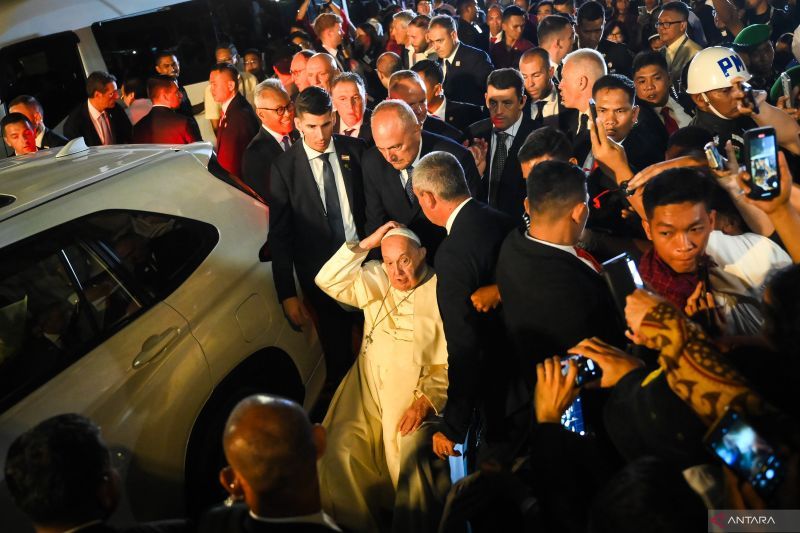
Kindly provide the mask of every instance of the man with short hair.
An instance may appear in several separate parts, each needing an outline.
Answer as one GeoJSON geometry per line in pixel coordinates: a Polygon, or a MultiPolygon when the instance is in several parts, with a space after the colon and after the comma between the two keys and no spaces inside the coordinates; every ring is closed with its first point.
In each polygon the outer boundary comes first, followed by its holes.
{"type": "Polygon", "coordinates": [[[242,175],[241,163],[243,154],[247,146],[259,130],[259,121],[252,107],[238,91],[238,85],[239,79],[238,72],[232,64],[224,63],[217,65],[211,69],[208,87],[214,101],[221,108],[221,115],[217,132],[216,154],[219,165],[236,179],[240,179],[242,175]]]}
{"type": "Polygon", "coordinates": [[[526,100],[522,75],[515,69],[507,68],[494,71],[488,76],[485,103],[491,116],[468,127],[467,135],[468,139],[482,139],[488,147],[484,168],[478,168],[482,173],[481,185],[476,196],[480,200],[518,220],[522,215],[525,186],[517,156],[518,151],[533,128],[533,121],[523,113],[526,100]]]}
{"type": "Polygon", "coordinates": [[[306,64],[306,74],[309,86],[319,87],[330,93],[332,81],[341,70],[337,68],[337,63],[334,57],[327,53],[322,52],[316,54],[309,58],[306,64]]]}
{"type": "Polygon", "coordinates": [[[407,226],[417,234],[428,252],[428,261],[432,260],[445,232],[426,218],[414,196],[412,187],[414,169],[422,157],[433,152],[447,152],[452,154],[463,168],[469,185],[472,190],[478,185],[479,177],[473,156],[465,147],[444,137],[423,130],[410,106],[401,100],[387,100],[376,107],[372,116],[372,124],[375,146],[366,152],[363,161],[364,187],[366,202],[366,232],[372,232],[388,221],[397,221],[407,226]]]}
{"type": "Polygon", "coordinates": [[[183,96],[181,102],[178,112],[189,118],[195,120],[191,102],[185,89],[178,80],[180,73],[180,63],[174,52],[165,50],[157,53],[155,57],[155,62],[154,66],[155,72],[159,75],[172,77],[178,83],[178,87],[183,96]]]}
{"type": "Polygon", "coordinates": [[[456,101],[466,102],[475,105],[482,106],[486,80],[493,67],[488,55],[483,51],[460,42],[456,29],[456,24],[453,18],[446,15],[440,15],[433,18],[430,23],[428,36],[443,68],[444,76],[443,88],[446,96],[456,101]]]}
{"type": "Polygon", "coordinates": [[[550,64],[554,69],[554,77],[560,80],[560,71],[563,58],[567,56],[573,49],[575,41],[575,32],[572,23],[564,17],[556,15],[549,15],[540,20],[537,30],[539,46],[543,49],[548,52],[550,64]]]}
{"type": "Polygon", "coordinates": [[[573,143],[574,153],[580,167],[585,168],[585,161],[591,149],[591,141],[589,133],[589,101],[592,96],[592,89],[596,81],[607,73],[606,65],[600,53],[592,49],[581,48],[567,55],[563,61],[564,65],[559,90],[562,101],[565,107],[577,110],[567,132],[573,143]]]}
{"type": "Polygon", "coordinates": [[[353,531],[405,531],[436,532],[449,484],[448,467],[431,454],[431,438],[440,425],[440,416],[446,405],[447,373],[447,349],[436,299],[437,276],[426,264],[426,250],[415,233],[395,222],[388,222],[360,242],[343,244],[317,274],[315,281],[324,292],[342,304],[364,310],[364,327],[361,353],[336,392],[323,423],[328,433],[329,450],[319,463],[323,505],[343,527],[353,531]],[[379,248],[383,261],[365,261],[370,252],[379,248]],[[385,321],[385,313],[391,313],[391,320],[385,321]]]}
{"type": "Polygon", "coordinates": [[[434,261],[438,276],[437,301],[443,322],[448,354],[448,402],[441,431],[433,435],[433,450],[441,459],[462,454],[454,449],[456,443],[464,443],[469,427],[480,431],[478,455],[481,460],[493,459],[504,463],[512,458],[511,444],[518,435],[506,424],[508,387],[515,374],[500,314],[495,310],[480,314],[473,306],[470,297],[477,288],[494,283],[496,261],[502,241],[516,223],[510,217],[472,198],[461,167],[456,158],[449,153],[435,152],[424,156],[415,168],[413,188],[424,214],[432,223],[445,228],[448,235],[439,247],[434,261]],[[475,411],[479,416],[478,424],[473,424],[475,411]]]}
{"type": "Polygon", "coordinates": [[[393,14],[389,34],[400,47],[405,49],[408,44],[408,34],[407,29],[411,21],[415,16],[414,12],[410,10],[403,10],[393,14]]]}
{"type": "Polygon", "coordinates": [[[636,96],[641,108],[650,107],[658,117],[660,125],[664,127],[665,139],[679,129],[689,125],[692,118],[678,102],[673,93],[667,63],[663,55],[657,52],[646,51],[638,54],[634,59],[633,69],[634,73],[633,79],[636,90],[636,96]]]}
{"type": "Polygon", "coordinates": [[[689,8],[679,0],[664,5],[659,14],[655,26],[664,45],[663,53],[667,61],[669,74],[674,87],[679,91],[680,83],[684,68],[702,48],[699,44],[690,39],[686,32],[688,28],[689,8]]]}
{"type": "Polygon", "coordinates": [[[43,109],[40,103],[35,97],[28,95],[20,95],[10,101],[8,109],[9,113],[21,113],[26,116],[34,128],[35,132],[36,148],[41,149],[63,146],[67,143],[67,139],[45,126],[44,121],[43,109]]]}
{"type": "Polygon", "coordinates": [[[320,341],[326,356],[328,382],[337,385],[352,363],[352,328],[355,317],[318,289],[313,280],[320,268],[344,242],[352,242],[364,235],[364,199],[361,163],[365,145],[361,139],[333,134],[335,118],[329,93],[318,87],[309,87],[299,94],[295,102],[295,125],[304,137],[272,163],[267,200],[269,207],[269,231],[267,243],[273,259],[273,275],[277,296],[291,325],[296,328],[310,326],[310,315],[299,298],[295,282],[295,271],[306,302],[314,307],[320,341]]]}
{"type": "Polygon", "coordinates": [[[133,129],[133,143],[140,144],[187,144],[202,141],[199,129],[195,121],[178,113],[182,95],[174,78],[167,76],[157,76],[149,79],[147,85],[148,98],[153,102],[150,112],[137,122],[133,129]]]}
{"type": "Polygon", "coordinates": [[[420,75],[426,87],[427,109],[429,114],[439,118],[462,132],[466,130],[469,125],[481,119],[484,115],[480,107],[464,102],[458,102],[447,99],[442,88],[443,78],[442,68],[435,61],[429,60],[421,60],[410,69],[420,75]]]}
{"type": "Polygon", "coordinates": [[[0,128],[4,142],[14,150],[14,155],[18,156],[37,152],[36,139],[36,134],[33,125],[26,115],[16,112],[11,112],[0,121],[0,128]]]}
{"type": "Polygon", "coordinates": [[[552,160],[536,163],[526,181],[525,210],[533,222],[527,231],[512,230],[503,243],[497,263],[497,282],[503,302],[503,315],[519,364],[518,368],[532,393],[535,381],[535,366],[554,354],[562,354],[583,339],[595,336],[621,346],[625,344],[624,327],[601,273],[602,267],[588,252],[577,246],[589,216],[588,196],[585,175],[580,168],[568,162],[552,160]]]}
{"type": "Polygon", "coordinates": [[[400,57],[396,54],[392,52],[386,52],[381,54],[376,61],[376,70],[379,80],[384,87],[387,91],[392,74],[402,69],[402,62],[400,57]]]}
{"type": "Polygon", "coordinates": [[[490,55],[493,63],[496,69],[503,68],[513,68],[517,67],[520,56],[527,50],[533,48],[534,44],[522,37],[522,32],[527,18],[527,14],[514,4],[504,9],[502,18],[503,40],[492,45],[490,49],[490,55]]]}
{"type": "Polygon", "coordinates": [[[210,533],[267,533],[277,531],[292,531],[314,533],[340,531],[335,522],[323,511],[317,472],[317,462],[326,452],[326,432],[319,424],[311,424],[302,406],[290,400],[271,395],[254,395],[241,400],[230,413],[223,432],[223,449],[228,465],[221,470],[219,478],[221,484],[234,501],[243,501],[230,507],[222,506],[211,509],[199,520],[198,529],[210,533]]]}
{"type": "MultiPolygon", "coordinates": [[[[120,475],[112,465],[109,451],[100,434],[100,428],[90,420],[79,414],[62,414],[47,419],[18,436],[10,445],[5,460],[4,481],[13,501],[33,523],[34,530],[38,533],[67,532],[96,533],[113,533],[119,530],[106,523],[118,505],[120,494],[120,475]]],[[[143,525],[131,530],[155,533],[177,532],[186,531],[186,524],[177,521],[143,525]]]]}
{"type": "Polygon", "coordinates": [[[293,82],[297,88],[298,93],[300,92],[310,85],[308,79],[306,70],[308,61],[314,54],[314,52],[310,50],[301,50],[293,56],[290,67],[290,71],[293,82]]]}
{"type": "MultiPolygon", "coordinates": [[[[254,101],[255,87],[258,83],[256,77],[240,68],[241,59],[235,46],[231,43],[218,45],[215,50],[215,60],[217,65],[226,64],[232,64],[238,74],[237,86],[239,91],[251,106],[255,105],[254,101]]],[[[215,132],[217,132],[222,114],[219,103],[214,98],[208,85],[204,93],[204,108],[205,118],[209,120],[215,132]]]]}
{"type": "Polygon", "coordinates": [[[362,139],[369,146],[373,145],[370,123],[371,111],[366,108],[366,89],[363,81],[357,73],[341,73],[333,80],[331,88],[331,96],[337,117],[334,131],[339,134],[362,139]]]}
{"type": "Polygon", "coordinates": [[[573,0],[553,0],[553,9],[555,12],[569,17],[571,20],[575,18],[576,14],[575,5],[573,0]]]}
{"type": "Polygon", "coordinates": [[[427,94],[425,84],[417,73],[410,70],[402,70],[393,74],[390,82],[388,95],[390,99],[398,99],[408,103],[413,110],[423,130],[443,136],[460,143],[463,139],[463,132],[459,130],[437,117],[429,115],[427,109],[427,94]]]}
{"type": "Polygon", "coordinates": [[[119,96],[116,80],[114,76],[102,71],[95,71],[89,75],[86,82],[87,102],[79,104],[68,116],[64,125],[64,133],[67,138],[72,139],[82,136],[88,146],[126,144],[130,142],[132,133],[132,126],[123,108],[118,102],[119,96]]]}
{"type": "Polygon", "coordinates": [[[490,47],[499,42],[503,42],[503,34],[502,25],[503,7],[499,4],[495,3],[486,8],[486,22],[489,29],[489,35],[490,47]]]}
{"type": "Polygon", "coordinates": [[[317,49],[318,52],[329,54],[335,61],[336,69],[340,72],[346,72],[351,70],[349,61],[344,52],[343,46],[344,32],[342,26],[342,19],[339,15],[329,12],[325,12],[320,14],[315,18],[313,23],[314,31],[320,41],[320,45],[317,49]]]}
{"type": "Polygon", "coordinates": [[[557,87],[554,82],[555,69],[551,64],[547,51],[542,48],[533,48],[523,53],[519,61],[518,69],[523,77],[525,89],[528,97],[524,111],[533,121],[535,129],[545,125],[549,125],[567,131],[569,123],[574,119],[570,116],[576,112],[563,106],[557,87]]]}
{"type": "Polygon", "coordinates": [[[791,259],[779,246],[766,237],[750,233],[737,236],[729,236],[714,230],[715,213],[709,206],[711,186],[707,177],[692,168],[674,168],[661,173],[645,185],[642,200],[646,217],[642,225],[654,247],[641,258],[639,269],[642,279],[653,289],[682,310],[686,309],[688,301],[707,291],[713,296],[716,309],[722,313],[724,332],[731,335],[757,335],[763,322],[760,305],[766,280],[770,272],[791,264],[791,259]]]}
{"type": "Polygon", "coordinates": [[[478,18],[478,5],[476,0],[456,0],[456,10],[458,15],[457,22],[457,32],[459,41],[469,46],[488,52],[489,48],[489,31],[487,26],[478,18]]]}
{"type": "Polygon", "coordinates": [[[299,137],[294,124],[295,113],[293,104],[287,91],[277,80],[267,79],[256,87],[256,114],[261,122],[261,127],[245,149],[242,159],[242,181],[249,186],[265,203],[268,196],[271,165],[279,156],[289,149],[299,137]]]}
{"type": "Polygon", "coordinates": [[[436,53],[428,41],[427,35],[430,18],[423,15],[419,15],[410,21],[407,30],[408,41],[405,48],[402,58],[403,69],[408,69],[414,66],[418,62],[423,60],[436,58],[436,53]]]}
{"type": "Polygon", "coordinates": [[[576,160],[572,154],[572,147],[566,135],[561,131],[551,126],[543,126],[530,133],[524,142],[518,153],[518,158],[522,173],[523,179],[527,179],[535,166],[540,162],[554,160],[576,164],[576,160]]]}
{"type": "Polygon", "coordinates": [[[580,48],[596,49],[601,55],[606,63],[608,72],[622,74],[626,76],[631,76],[632,60],[632,54],[626,46],[603,38],[605,22],[605,10],[599,2],[591,0],[581,5],[577,12],[577,32],[580,48]]]}
{"type": "Polygon", "coordinates": [[[263,55],[261,51],[254,48],[252,48],[245,51],[243,57],[244,70],[256,77],[256,78],[259,83],[267,77],[263,67],[263,55]]]}

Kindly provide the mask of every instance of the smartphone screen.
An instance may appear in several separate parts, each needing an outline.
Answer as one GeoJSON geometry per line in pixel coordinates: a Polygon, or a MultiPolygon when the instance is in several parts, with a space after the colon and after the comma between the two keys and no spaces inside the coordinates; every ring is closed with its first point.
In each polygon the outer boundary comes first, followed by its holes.
{"type": "Polygon", "coordinates": [[[644,288],[643,281],[639,273],[634,260],[629,254],[623,253],[603,263],[603,270],[602,274],[611,292],[618,309],[623,317],[626,304],[626,298],[638,288],[644,288]]]}
{"type": "Polygon", "coordinates": [[[580,387],[587,383],[601,379],[602,375],[602,369],[593,360],[581,355],[573,355],[561,361],[562,369],[562,375],[566,376],[569,370],[568,363],[569,360],[573,360],[578,369],[578,371],[575,382],[575,387],[580,387]]]}
{"type": "Polygon", "coordinates": [[[758,492],[764,496],[769,496],[781,482],[785,476],[785,467],[782,461],[777,455],[773,447],[735,410],[728,410],[709,432],[706,438],[706,443],[713,453],[741,477],[751,483],[758,492]]]}
{"type": "Polygon", "coordinates": [[[751,191],[748,196],[754,199],[770,199],[780,195],[780,183],[777,154],[778,149],[774,129],[767,127],[746,131],[745,136],[745,147],[747,151],[747,169],[751,177],[750,187],[751,191]]]}
{"type": "Polygon", "coordinates": [[[582,406],[582,400],[580,394],[561,416],[561,426],[572,432],[582,435],[586,435],[589,433],[584,421],[582,406]]]}

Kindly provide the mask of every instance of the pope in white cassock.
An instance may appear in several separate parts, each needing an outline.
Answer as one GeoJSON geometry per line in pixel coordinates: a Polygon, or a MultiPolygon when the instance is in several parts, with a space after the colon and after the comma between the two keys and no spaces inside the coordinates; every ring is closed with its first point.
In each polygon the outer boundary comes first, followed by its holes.
{"type": "Polygon", "coordinates": [[[390,221],[359,243],[345,243],[322,268],[314,280],[321,289],[339,302],[362,309],[365,319],[361,353],[336,391],[323,424],[329,436],[326,452],[319,462],[320,487],[324,510],[346,529],[356,531],[436,531],[450,482],[447,464],[432,455],[431,440],[438,427],[438,418],[445,406],[448,381],[446,341],[436,299],[436,275],[425,263],[425,251],[415,233],[390,221]],[[362,265],[370,250],[380,246],[384,262],[370,261],[362,265]]]}

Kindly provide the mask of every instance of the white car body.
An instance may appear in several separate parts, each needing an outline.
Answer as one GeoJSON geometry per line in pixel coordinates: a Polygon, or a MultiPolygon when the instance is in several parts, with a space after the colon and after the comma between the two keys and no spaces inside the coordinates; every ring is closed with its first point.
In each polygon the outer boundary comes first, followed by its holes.
{"type": "MultiPolygon", "coordinates": [[[[4,462],[9,445],[18,435],[48,417],[65,412],[81,413],[96,422],[113,453],[114,464],[122,474],[125,496],[114,520],[121,523],[179,516],[184,511],[184,471],[188,441],[199,415],[217,386],[241,363],[257,352],[262,359],[287,354],[303,387],[305,409],[310,409],[325,380],[325,366],[317,336],[311,327],[297,333],[288,326],[276,297],[269,263],[260,262],[258,253],[266,238],[268,226],[267,207],[213,176],[206,168],[212,150],[208,144],[199,143],[183,147],[147,146],[120,146],[86,149],[72,148],[76,153],[56,157],[57,149],[0,161],[0,194],[16,196],[14,203],[0,209],[0,249],[93,212],[109,210],[146,211],[205,222],[216,227],[220,238],[210,253],[179,287],[30,394],[0,414],[0,461],[4,462]]],[[[27,530],[4,485],[0,490],[0,529],[6,531],[27,530]]]]}

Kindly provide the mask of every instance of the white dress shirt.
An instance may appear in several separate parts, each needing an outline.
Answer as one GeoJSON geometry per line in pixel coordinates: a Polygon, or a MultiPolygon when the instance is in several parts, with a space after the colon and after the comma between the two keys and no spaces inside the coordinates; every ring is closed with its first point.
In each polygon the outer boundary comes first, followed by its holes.
{"type": "MultiPolygon", "coordinates": [[[[272,130],[265,125],[262,124],[262,128],[275,139],[278,143],[285,151],[286,149],[283,144],[284,135],[281,134],[272,130]]],[[[287,134],[286,136],[289,140],[289,147],[292,143],[291,136],[287,134]]]]}
{"type": "MultiPolygon", "coordinates": [[[[505,144],[507,152],[509,152],[522,121],[523,116],[521,113],[520,116],[513,125],[502,132],[509,134],[505,139],[505,144]]],[[[493,129],[490,138],[490,148],[489,152],[491,155],[490,164],[492,164],[494,160],[494,156],[497,144],[496,139],[496,134],[493,129]]],[[[490,169],[490,180],[491,178],[491,166],[490,169]]]]}
{"type": "Polygon", "coordinates": [[[299,523],[317,524],[328,527],[336,531],[341,531],[331,517],[321,510],[319,512],[307,515],[296,516],[292,517],[274,518],[261,517],[257,515],[251,510],[249,513],[251,518],[260,522],[276,524],[299,523]]]}
{"type": "MultiPolygon", "coordinates": [[[[333,170],[344,226],[346,241],[355,241],[359,240],[342,173],[339,163],[339,159],[336,153],[333,141],[331,139],[324,153],[329,154],[334,154],[334,157],[328,156],[333,170]]],[[[320,159],[321,153],[311,148],[303,141],[303,147],[309,160],[310,166],[319,191],[323,206],[325,206],[325,193],[323,175],[323,161],[320,159]]]]}
{"type": "MultiPolygon", "coordinates": [[[[111,139],[105,139],[104,136],[102,127],[100,123],[101,120],[107,120],[108,130],[113,136],[113,131],[110,122],[107,118],[103,118],[103,112],[96,109],[88,99],[87,101],[88,108],[91,119],[99,138],[101,139],[101,144],[106,145],[111,144],[111,139]]],[[[108,117],[107,112],[105,117],[108,117]]]]}
{"type": "Polygon", "coordinates": [[[446,121],[446,107],[447,101],[446,96],[444,96],[441,104],[435,111],[429,114],[436,116],[445,121],[446,121]]]}
{"type": "MultiPolygon", "coordinates": [[[[400,170],[400,176],[403,187],[405,190],[405,186],[408,180],[408,174],[407,169],[400,170]]],[[[411,166],[414,167],[418,164],[421,158],[422,143],[421,139],[420,142],[417,156],[411,166]]]]}
{"type": "Polygon", "coordinates": [[[35,141],[37,147],[42,147],[42,149],[46,148],[50,148],[42,146],[44,134],[46,133],[46,128],[43,123],[41,124],[40,124],[36,134],[35,141]]]}
{"type": "MultiPolygon", "coordinates": [[[[543,119],[552,116],[559,114],[558,113],[559,94],[557,89],[551,82],[552,88],[548,96],[544,98],[545,104],[542,109],[543,119]]],[[[538,115],[538,106],[535,100],[531,105],[531,117],[534,121],[538,115]]]]}
{"type": "Polygon", "coordinates": [[[346,135],[345,131],[352,129],[354,130],[351,137],[358,137],[360,133],[360,130],[363,124],[363,114],[362,119],[355,125],[351,126],[347,126],[344,121],[345,120],[339,119],[339,131],[338,133],[342,135],[346,135]]]}
{"type": "Polygon", "coordinates": [[[529,240],[535,242],[558,249],[570,254],[580,260],[589,267],[592,271],[597,272],[596,267],[588,260],[578,255],[575,246],[562,245],[538,239],[533,237],[527,232],[525,232],[525,237],[529,240]]]}
{"type": "Polygon", "coordinates": [[[681,105],[670,96],[665,106],[655,108],[660,120],[664,123],[664,118],[662,114],[662,109],[667,106],[670,110],[670,116],[677,122],[679,129],[688,126],[692,120],[692,117],[686,113],[681,105]]]}
{"type": "Polygon", "coordinates": [[[459,204],[449,216],[446,222],[446,230],[448,235],[450,234],[452,226],[457,216],[462,209],[472,198],[467,198],[459,204]]]}
{"type": "Polygon", "coordinates": [[[452,52],[445,60],[442,64],[443,74],[443,81],[447,76],[447,62],[454,64],[454,59],[457,53],[460,46],[460,41],[453,50],[452,52]]]}

